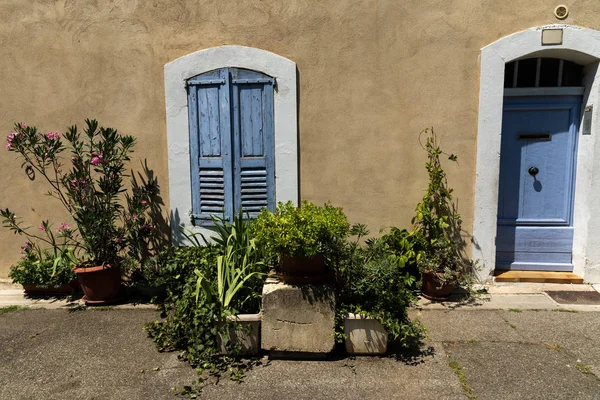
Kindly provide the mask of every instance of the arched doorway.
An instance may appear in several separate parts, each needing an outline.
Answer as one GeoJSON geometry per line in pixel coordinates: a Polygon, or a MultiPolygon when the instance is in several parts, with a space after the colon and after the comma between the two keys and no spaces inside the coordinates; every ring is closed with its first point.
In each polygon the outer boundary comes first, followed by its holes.
{"type": "Polygon", "coordinates": [[[498,209],[496,239],[496,270],[573,271],[572,257],[573,239],[573,204],[578,131],[580,118],[580,108],[583,99],[582,68],[579,64],[563,59],[535,57],[522,59],[507,63],[505,68],[498,198],[498,209]]]}
{"type": "MultiPolygon", "coordinates": [[[[497,247],[500,210],[499,205],[501,182],[501,162],[503,127],[511,124],[504,125],[505,107],[505,93],[535,89],[539,101],[543,95],[556,100],[556,96],[582,96],[577,98],[562,98],[574,104],[578,102],[581,109],[592,107],[600,97],[600,75],[597,70],[600,57],[600,32],[584,28],[560,25],[534,28],[505,37],[483,48],[481,52],[481,67],[475,199],[473,259],[480,260],[482,266],[481,277],[488,278],[497,267],[497,247]],[[568,89],[553,87],[505,87],[504,73],[510,82],[509,68],[516,65],[511,62],[530,63],[525,68],[534,79],[543,80],[547,78],[537,75],[538,60],[543,58],[563,60],[563,69],[566,62],[572,62],[582,66],[582,89],[568,89]],[[542,45],[541,36],[544,29],[563,29],[563,44],[548,46],[542,45]],[[563,90],[559,95],[552,94],[553,90],[563,90]]],[[[591,134],[582,136],[581,123],[581,112],[573,110],[568,112],[572,116],[579,114],[577,118],[571,118],[570,124],[580,129],[573,138],[579,141],[577,155],[573,157],[573,190],[571,194],[572,200],[566,200],[563,205],[571,203],[570,224],[572,228],[571,251],[571,261],[573,272],[582,276],[589,282],[600,282],[600,249],[594,245],[596,235],[600,233],[600,217],[594,214],[592,204],[593,198],[600,195],[600,184],[596,184],[592,178],[595,173],[600,173],[600,149],[600,141],[596,140],[596,117],[598,106],[588,114],[592,117],[591,134]]],[[[517,142],[519,132],[535,134],[553,133],[535,129],[530,133],[526,127],[517,129],[517,142]]],[[[532,182],[527,182],[535,192],[532,176],[527,165],[524,173],[532,182]]],[[[536,140],[525,135],[521,140],[536,140]]],[[[555,60],[550,68],[557,65],[555,60]]],[[[519,104],[511,104],[514,109],[519,104]]]]}

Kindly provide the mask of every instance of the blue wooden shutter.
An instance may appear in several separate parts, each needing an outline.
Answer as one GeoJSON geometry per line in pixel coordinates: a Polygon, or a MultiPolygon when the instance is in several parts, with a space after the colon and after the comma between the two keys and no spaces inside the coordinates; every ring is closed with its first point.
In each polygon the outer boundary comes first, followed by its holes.
{"type": "Polygon", "coordinates": [[[230,115],[231,111],[229,69],[220,69],[196,76],[188,80],[188,101],[190,136],[190,150],[192,193],[192,218],[195,223],[201,225],[212,225],[211,214],[224,215],[227,219],[231,218],[233,211],[233,193],[230,115]]]}
{"type": "Polygon", "coordinates": [[[258,72],[240,69],[231,69],[232,87],[232,102],[234,186],[234,209],[238,211],[240,207],[252,217],[255,217],[262,208],[266,207],[273,211],[275,207],[274,129],[273,122],[273,90],[274,82],[273,78],[258,72]]]}

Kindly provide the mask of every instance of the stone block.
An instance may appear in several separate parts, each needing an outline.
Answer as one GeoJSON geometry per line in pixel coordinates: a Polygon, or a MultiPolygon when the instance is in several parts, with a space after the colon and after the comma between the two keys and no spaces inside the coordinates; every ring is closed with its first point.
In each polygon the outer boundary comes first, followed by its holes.
{"type": "Polygon", "coordinates": [[[228,322],[234,322],[228,330],[229,339],[223,337],[226,333],[219,333],[217,337],[217,344],[221,354],[227,354],[226,344],[228,340],[232,342],[241,344],[242,355],[258,355],[260,352],[260,338],[261,314],[241,314],[233,316],[228,316],[228,322]]]}
{"type": "Polygon", "coordinates": [[[344,330],[346,335],[345,346],[347,353],[353,355],[376,355],[385,354],[387,350],[388,338],[388,333],[380,322],[375,319],[350,313],[345,321],[344,330]]]}
{"type": "Polygon", "coordinates": [[[328,353],[333,350],[335,343],[335,291],[331,285],[288,285],[275,280],[268,280],[264,286],[262,300],[262,322],[261,326],[262,348],[266,350],[277,352],[312,353],[328,353]]]}

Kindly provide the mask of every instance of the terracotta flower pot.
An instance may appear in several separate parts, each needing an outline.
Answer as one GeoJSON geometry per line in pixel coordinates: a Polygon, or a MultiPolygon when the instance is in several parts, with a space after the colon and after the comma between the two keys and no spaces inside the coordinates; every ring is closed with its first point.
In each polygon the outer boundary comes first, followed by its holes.
{"type": "Polygon", "coordinates": [[[456,287],[456,282],[450,282],[440,283],[436,275],[430,272],[424,272],[422,276],[423,281],[422,288],[422,295],[426,298],[430,300],[443,301],[448,299],[448,298],[456,287]]]}
{"type": "Polygon", "coordinates": [[[326,274],[325,259],[321,254],[309,257],[281,257],[280,264],[281,278],[283,282],[290,284],[312,284],[325,282],[329,279],[331,274],[326,274]]]}
{"type": "Polygon", "coordinates": [[[120,268],[116,266],[104,265],[105,266],[83,267],[74,268],[74,272],[77,274],[80,285],[84,293],[83,301],[88,305],[101,305],[110,304],[116,302],[120,299],[121,281],[121,275],[120,268]]]}

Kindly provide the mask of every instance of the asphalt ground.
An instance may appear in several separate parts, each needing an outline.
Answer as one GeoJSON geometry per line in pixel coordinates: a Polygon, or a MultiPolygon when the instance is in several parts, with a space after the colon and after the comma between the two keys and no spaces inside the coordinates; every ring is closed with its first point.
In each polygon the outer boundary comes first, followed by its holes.
{"type": "MultiPolygon", "coordinates": [[[[341,354],[324,360],[270,360],[266,356],[247,372],[241,384],[222,376],[219,380],[210,376],[197,394],[199,398],[220,399],[469,399],[600,399],[600,313],[557,310],[498,310],[457,308],[411,310],[412,318],[418,318],[428,329],[428,337],[417,352],[401,357],[346,357],[341,354]]],[[[197,373],[186,363],[178,360],[178,353],[159,353],[142,328],[144,324],[158,317],[158,313],[150,308],[132,309],[111,308],[105,309],[22,309],[0,313],[0,399],[168,399],[187,398],[176,393],[197,379],[197,373]]]]}

